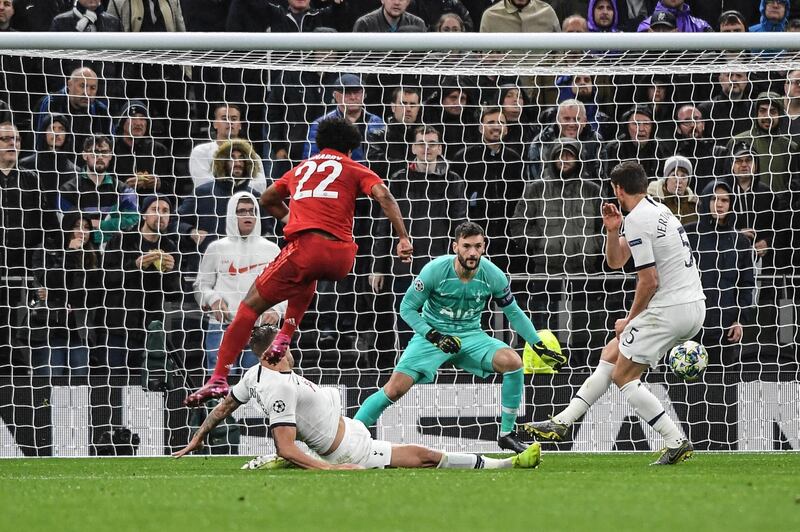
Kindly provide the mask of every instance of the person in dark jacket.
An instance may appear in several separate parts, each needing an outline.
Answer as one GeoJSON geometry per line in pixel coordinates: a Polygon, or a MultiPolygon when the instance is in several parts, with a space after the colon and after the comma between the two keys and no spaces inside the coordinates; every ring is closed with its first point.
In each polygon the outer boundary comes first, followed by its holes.
{"type": "Polygon", "coordinates": [[[45,342],[31,347],[31,366],[35,375],[65,375],[68,369],[71,375],[88,375],[90,338],[93,332],[95,311],[102,302],[101,281],[101,253],[91,238],[92,229],[91,218],[81,213],[70,213],[63,217],[60,238],[52,240],[45,251],[43,267],[38,276],[39,288],[35,291],[40,303],[29,310],[30,320],[28,324],[32,329],[46,329],[45,342]]]}
{"type": "Polygon", "coordinates": [[[311,32],[320,27],[338,27],[347,16],[347,5],[345,0],[331,0],[327,6],[318,9],[312,8],[310,0],[289,0],[283,3],[277,1],[255,0],[232,0],[226,24],[226,32],[255,32],[260,33],[268,30],[272,32],[289,32],[294,33],[311,32]]]}
{"type": "Polygon", "coordinates": [[[13,0],[14,13],[13,26],[16,31],[32,32],[30,31],[43,32],[49,31],[53,20],[57,15],[71,9],[73,5],[73,0],[13,0]]]}
{"type": "Polygon", "coordinates": [[[116,179],[109,171],[113,158],[113,149],[111,140],[106,136],[89,137],[84,143],[82,157],[84,165],[75,177],[63,185],[59,191],[59,209],[65,215],[71,213],[84,213],[91,219],[93,230],[93,242],[98,245],[103,242],[108,242],[114,233],[130,228],[138,222],[138,203],[136,193],[124,183],[116,179]]]}
{"type": "Polygon", "coordinates": [[[571,318],[581,320],[588,319],[606,306],[605,297],[601,297],[580,278],[566,282],[564,275],[577,274],[581,276],[600,271],[603,253],[600,186],[596,181],[583,178],[581,154],[585,153],[581,142],[572,138],[561,138],[554,141],[548,151],[549,155],[543,164],[542,176],[526,183],[522,199],[518,200],[509,228],[511,236],[527,257],[527,273],[554,275],[547,281],[536,280],[527,284],[528,298],[527,305],[538,328],[557,327],[561,295],[568,291],[586,293],[573,300],[571,318]]]}
{"type": "Polygon", "coordinates": [[[12,346],[17,346],[19,337],[17,325],[19,318],[17,309],[24,307],[28,288],[25,281],[31,270],[42,261],[40,257],[43,234],[42,198],[39,191],[37,174],[20,168],[18,164],[18,154],[21,147],[19,130],[9,122],[0,123],[0,241],[2,245],[0,252],[0,333],[0,364],[19,363],[14,357],[12,346]]]}
{"type": "Polygon", "coordinates": [[[420,123],[421,111],[420,92],[418,88],[410,87],[398,87],[393,90],[390,106],[391,112],[384,130],[378,130],[367,138],[368,151],[367,156],[371,169],[380,175],[390,175],[412,157],[412,147],[415,137],[415,132],[420,123]]]}
{"type": "Polygon", "coordinates": [[[687,104],[678,108],[675,117],[676,126],[674,133],[676,142],[668,142],[659,146],[658,153],[662,159],[677,155],[683,156],[691,161],[694,171],[689,186],[693,191],[703,190],[719,176],[725,174],[727,151],[724,146],[717,146],[714,140],[705,137],[708,124],[697,107],[691,104],[687,104]]]}
{"type": "Polygon", "coordinates": [[[602,222],[600,216],[601,198],[599,185],[582,177],[581,142],[570,138],[561,138],[556,140],[550,150],[550,156],[544,164],[541,178],[529,181],[525,186],[523,197],[517,202],[510,226],[511,235],[516,239],[519,248],[524,250],[529,258],[527,271],[531,273],[572,274],[584,274],[598,271],[603,253],[602,222]]]}
{"type": "Polygon", "coordinates": [[[740,345],[743,335],[743,324],[747,323],[752,312],[755,283],[754,260],[753,248],[749,240],[736,230],[735,200],[730,186],[723,181],[714,182],[701,194],[699,220],[685,227],[689,242],[696,258],[706,299],[706,318],[699,340],[709,351],[710,363],[728,365],[737,363],[741,355],[740,345]]]}
{"type": "Polygon", "coordinates": [[[173,194],[175,190],[175,180],[171,163],[172,159],[166,147],[150,136],[150,119],[147,108],[142,101],[132,100],[120,112],[120,118],[115,127],[115,132],[118,139],[114,147],[115,155],[115,163],[113,169],[118,179],[139,193],[146,194],[156,192],[163,194],[173,194]]]}
{"type": "Polygon", "coordinates": [[[44,199],[44,204],[50,207],[50,213],[54,216],[58,209],[58,191],[67,182],[75,178],[77,174],[77,169],[74,163],[75,157],[69,118],[64,115],[55,113],[48,116],[43,126],[44,130],[36,135],[36,152],[31,155],[20,160],[20,167],[37,172],[39,177],[39,188],[44,199]]]}
{"type": "Polygon", "coordinates": [[[582,101],[574,99],[568,99],[559,103],[557,107],[545,111],[540,119],[545,123],[549,123],[531,143],[528,153],[528,176],[530,180],[539,179],[544,171],[543,163],[553,160],[550,151],[561,144],[558,139],[565,138],[572,138],[579,141],[581,166],[581,172],[584,179],[600,184],[602,171],[601,165],[603,150],[602,137],[588,125],[585,107],[582,101]]]}
{"type": "Polygon", "coordinates": [[[720,92],[710,100],[699,105],[699,109],[706,120],[708,125],[706,136],[714,140],[716,144],[724,146],[733,136],[748,130],[752,126],[753,106],[751,95],[753,88],[750,78],[750,73],[746,71],[736,71],[734,72],[723,72],[718,75],[718,79],[720,92]]]}
{"type": "MultiPolygon", "coordinates": [[[[450,168],[450,164],[442,157],[443,149],[438,130],[430,126],[418,126],[414,131],[414,139],[411,144],[412,158],[388,177],[387,184],[408,222],[409,234],[414,241],[415,257],[414,263],[404,263],[392,258],[392,244],[390,224],[385,217],[379,217],[372,232],[375,236],[372,251],[374,264],[368,281],[374,295],[375,329],[378,333],[376,344],[378,355],[392,349],[395,344],[395,331],[400,335],[400,345],[405,345],[411,336],[409,327],[403,322],[395,320],[403,295],[411,284],[413,277],[432,259],[450,253],[453,229],[467,219],[467,204],[464,179],[450,168]]],[[[394,362],[392,354],[392,360],[385,361],[390,365],[394,362]]]]}
{"type": "Polygon", "coordinates": [[[74,6],[70,10],[60,14],[54,18],[50,27],[50,31],[63,32],[123,32],[120,20],[116,17],[106,12],[105,8],[100,0],[75,0],[74,6]]]}
{"type": "MultiPolygon", "coordinates": [[[[409,232],[415,243],[415,259],[414,264],[393,259],[391,251],[392,242],[388,219],[382,217],[376,224],[374,234],[379,235],[376,239],[376,258],[372,286],[376,293],[384,287],[385,275],[404,276],[416,275],[426,263],[435,258],[449,253],[454,228],[467,218],[466,181],[450,168],[450,164],[442,157],[443,147],[438,130],[430,126],[418,126],[414,131],[414,140],[411,147],[413,159],[389,176],[388,185],[409,224],[409,232]]],[[[410,286],[410,276],[404,286],[410,286]]],[[[403,289],[393,292],[403,293],[403,289]]]]}
{"type": "Polygon", "coordinates": [[[105,327],[108,332],[108,365],[112,369],[140,367],[141,365],[148,325],[155,320],[164,321],[164,305],[166,301],[176,300],[181,297],[180,272],[181,255],[173,238],[166,233],[172,211],[172,203],[164,196],[146,196],[141,203],[141,224],[134,229],[116,234],[106,247],[102,264],[103,276],[105,319],[105,327]]]}
{"type": "Polygon", "coordinates": [[[458,16],[464,26],[464,31],[474,31],[475,26],[468,10],[460,0],[414,0],[408,8],[408,12],[417,16],[424,20],[428,26],[428,31],[436,31],[436,25],[444,14],[452,13],[458,16]]]}
{"type": "Polygon", "coordinates": [[[231,1],[207,0],[183,0],[182,4],[185,26],[187,32],[224,32],[226,29],[226,24],[231,5],[231,1]]]}
{"type": "Polygon", "coordinates": [[[535,138],[535,129],[538,125],[535,115],[525,92],[517,83],[506,83],[501,86],[496,104],[502,108],[506,123],[507,134],[503,141],[507,146],[523,156],[527,156],[527,148],[535,138]]]}
{"type": "Polygon", "coordinates": [[[478,142],[479,136],[474,125],[477,121],[473,110],[476,102],[472,91],[455,78],[449,77],[442,79],[440,89],[426,97],[423,109],[423,124],[431,125],[439,129],[444,147],[444,158],[451,161],[455,161],[456,153],[464,147],[478,142]]]}
{"type": "Polygon", "coordinates": [[[91,69],[86,67],[79,67],[72,71],[63,89],[54,94],[45,95],[36,105],[35,128],[37,132],[43,132],[46,124],[50,123],[49,115],[55,113],[70,117],[71,126],[70,131],[74,137],[74,144],[77,149],[81,149],[86,138],[96,135],[110,135],[112,131],[112,123],[108,107],[98,96],[99,83],[97,74],[91,69]]]}
{"type": "Polygon", "coordinates": [[[762,258],[762,265],[772,264],[772,250],[775,233],[776,214],[780,215],[786,208],[768,185],[762,182],[759,166],[759,159],[749,143],[737,141],[732,150],[731,178],[729,182],[734,199],[733,208],[736,214],[736,229],[746,237],[755,250],[757,257],[762,258]]]}
{"type": "Polygon", "coordinates": [[[489,243],[487,251],[493,262],[504,271],[521,272],[525,270],[526,258],[522,251],[510,237],[509,225],[518,201],[522,196],[525,184],[524,166],[521,155],[506,146],[503,141],[506,133],[504,116],[500,107],[490,107],[483,110],[480,120],[481,141],[477,144],[462,149],[456,156],[459,170],[467,182],[468,217],[485,228],[489,243]]]}
{"type": "Polygon", "coordinates": [[[379,8],[358,18],[353,27],[353,32],[381,32],[385,33],[401,31],[415,31],[424,32],[428,29],[426,23],[422,18],[407,12],[411,0],[381,0],[382,6],[379,8]]]}
{"type": "MultiPolygon", "coordinates": [[[[625,125],[622,132],[616,139],[607,145],[606,168],[608,173],[620,162],[628,160],[636,160],[642,165],[649,179],[656,179],[660,174],[660,165],[657,153],[658,143],[654,138],[654,127],[652,111],[649,106],[634,106],[623,114],[622,120],[625,125]]],[[[606,180],[603,192],[605,197],[612,197],[609,186],[610,182],[606,180]]]]}
{"type": "Polygon", "coordinates": [[[43,240],[43,225],[42,212],[43,206],[50,210],[50,206],[44,205],[44,198],[40,192],[38,175],[33,171],[21,168],[18,159],[21,143],[20,134],[17,128],[10,123],[0,123],[0,223],[0,240],[4,248],[0,256],[0,268],[6,268],[6,275],[26,277],[26,268],[31,269],[33,265],[32,259],[39,250],[43,240]]]}

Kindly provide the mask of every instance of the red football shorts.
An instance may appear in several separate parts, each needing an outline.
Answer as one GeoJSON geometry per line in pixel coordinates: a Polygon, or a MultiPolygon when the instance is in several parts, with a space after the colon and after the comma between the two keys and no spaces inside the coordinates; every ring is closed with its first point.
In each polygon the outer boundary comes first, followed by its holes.
{"type": "Polygon", "coordinates": [[[287,300],[306,291],[309,284],[314,283],[318,280],[326,280],[337,281],[345,278],[352,269],[354,264],[357,248],[356,243],[336,240],[329,240],[318,234],[311,232],[303,232],[285,246],[273,262],[268,265],[255,281],[255,285],[262,298],[271,304],[287,300]]]}

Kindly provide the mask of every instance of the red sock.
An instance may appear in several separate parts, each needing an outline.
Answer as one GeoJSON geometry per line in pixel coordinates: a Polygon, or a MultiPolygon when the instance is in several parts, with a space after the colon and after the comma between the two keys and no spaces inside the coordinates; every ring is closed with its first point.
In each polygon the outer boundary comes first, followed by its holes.
{"type": "Polygon", "coordinates": [[[218,351],[218,357],[212,378],[220,377],[227,378],[231,367],[249,341],[251,336],[253,327],[258,317],[256,311],[244,303],[241,303],[233,320],[224,333],[222,341],[218,351]]]}
{"type": "Polygon", "coordinates": [[[280,332],[287,335],[291,339],[309,306],[316,290],[316,281],[304,287],[303,291],[294,295],[287,300],[287,309],[284,318],[283,324],[280,332]]]}

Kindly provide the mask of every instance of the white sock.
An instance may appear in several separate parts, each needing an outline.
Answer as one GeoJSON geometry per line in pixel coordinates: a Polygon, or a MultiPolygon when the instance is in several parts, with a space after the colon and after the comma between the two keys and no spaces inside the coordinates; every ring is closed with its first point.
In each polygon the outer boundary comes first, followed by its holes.
{"type": "Polygon", "coordinates": [[[442,453],[442,459],[437,467],[445,469],[504,469],[513,467],[511,458],[503,459],[496,459],[474,454],[458,453],[442,453]]]}
{"type": "Polygon", "coordinates": [[[616,364],[601,360],[593,373],[583,384],[579,390],[570,402],[567,408],[552,418],[553,420],[560,424],[570,425],[586,413],[590,406],[594,404],[609,388],[612,381],[611,376],[616,364]]]}
{"type": "Polygon", "coordinates": [[[667,447],[671,448],[675,448],[679,447],[684,438],[679,428],[666,413],[663,407],[656,397],[637,379],[626,384],[620,389],[629,403],[635,410],[638,416],[647,422],[658,432],[664,437],[667,447]]]}

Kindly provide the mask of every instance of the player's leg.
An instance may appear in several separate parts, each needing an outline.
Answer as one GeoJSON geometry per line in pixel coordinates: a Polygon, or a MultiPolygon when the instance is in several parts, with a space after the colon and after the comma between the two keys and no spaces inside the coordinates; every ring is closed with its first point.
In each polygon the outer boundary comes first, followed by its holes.
{"type": "Polygon", "coordinates": [[[297,288],[295,294],[288,298],[287,307],[282,326],[265,355],[270,360],[279,360],[286,352],[291,342],[292,337],[307,310],[316,291],[317,282],[313,281],[297,288]]]}
{"type": "Polygon", "coordinates": [[[217,358],[213,373],[204,386],[184,400],[184,405],[195,406],[213,397],[222,397],[228,393],[227,377],[236,359],[248,342],[254,325],[258,317],[277,302],[265,301],[259,294],[254,284],[239,307],[233,320],[224,333],[217,354],[217,358]]]}
{"type": "Polygon", "coordinates": [[[420,468],[489,469],[534,468],[540,464],[540,447],[538,443],[528,448],[523,454],[501,459],[482,456],[478,454],[441,452],[418,445],[393,445],[390,466],[400,468],[420,468]]]}
{"type": "Polygon", "coordinates": [[[503,377],[501,389],[501,423],[498,441],[499,448],[521,454],[528,446],[519,438],[514,429],[523,391],[523,365],[521,357],[505,343],[481,331],[461,335],[462,344],[460,352],[450,359],[454,366],[484,379],[493,373],[501,373],[503,377]]]}
{"type": "Polygon", "coordinates": [[[385,409],[392,405],[410,390],[414,383],[414,379],[410,376],[401,372],[393,372],[387,384],[376,392],[370,395],[362,404],[354,418],[368,427],[374,425],[385,409]]]}
{"type": "Polygon", "coordinates": [[[492,361],[493,370],[503,375],[501,390],[501,418],[500,437],[506,436],[511,433],[515,426],[524,387],[522,360],[516,352],[508,346],[495,351],[492,361]]]}
{"type": "Polygon", "coordinates": [[[667,450],[661,457],[666,460],[664,464],[675,463],[691,456],[692,451],[691,446],[685,438],[679,428],[666,412],[663,406],[647,387],[642,384],[640,378],[649,365],[635,362],[623,355],[619,359],[613,374],[613,380],[620,389],[628,402],[635,410],[640,419],[644,420],[654,428],[665,440],[667,450]]]}
{"type": "Polygon", "coordinates": [[[540,440],[559,441],[564,439],[571,425],[585,414],[588,410],[609,388],[612,382],[612,376],[619,354],[618,340],[614,337],[604,348],[601,354],[601,359],[595,370],[586,380],[565,409],[547,421],[527,423],[521,426],[521,430],[530,436],[540,440]]]}
{"type": "Polygon", "coordinates": [[[358,411],[354,419],[361,421],[366,427],[373,426],[384,410],[403,396],[414,384],[432,382],[439,367],[450,357],[420,336],[415,334],[402,354],[388,383],[382,388],[366,399],[358,411]]]}

